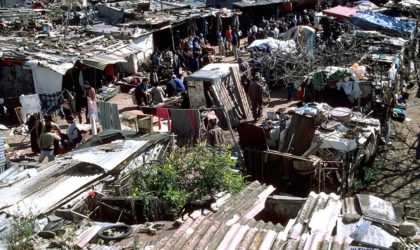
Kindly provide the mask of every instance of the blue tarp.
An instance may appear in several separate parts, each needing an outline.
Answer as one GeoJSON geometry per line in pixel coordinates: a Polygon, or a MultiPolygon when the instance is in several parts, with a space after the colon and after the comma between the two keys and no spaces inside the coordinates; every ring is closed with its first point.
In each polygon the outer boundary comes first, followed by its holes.
{"type": "Polygon", "coordinates": [[[410,35],[413,31],[415,27],[415,22],[402,21],[397,18],[378,13],[365,12],[363,13],[357,13],[350,18],[350,22],[356,26],[362,29],[376,30],[387,31],[405,36],[406,35],[410,35]]]}

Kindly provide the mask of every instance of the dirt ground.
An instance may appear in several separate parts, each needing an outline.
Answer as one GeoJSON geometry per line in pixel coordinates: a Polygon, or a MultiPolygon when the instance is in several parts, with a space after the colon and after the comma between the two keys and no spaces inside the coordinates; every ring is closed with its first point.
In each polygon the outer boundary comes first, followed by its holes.
{"type": "Polygon", "coordinates": [[[361,189],[362,192],[372,194],[397,204],[404,205],[410,208],[410,213],[419,220],[420,216],[420,90],[417,86],[409,91],[410,95],[408,103],[407,114],[407,118],[403,123],[394,121],[392,123],[392,144],[383,147],[376,158],[370,178],[371,182],[368,186],[361,189]]]}

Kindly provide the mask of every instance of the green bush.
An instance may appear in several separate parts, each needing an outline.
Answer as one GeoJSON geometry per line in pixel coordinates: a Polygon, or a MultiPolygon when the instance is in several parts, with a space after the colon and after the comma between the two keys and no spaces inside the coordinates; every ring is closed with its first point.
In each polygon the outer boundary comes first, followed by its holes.
{"type": "Polygon", "coordinates": [[[19,218],[15,218],[11,220],[10,228],[10,232],[6,240],[7,244],[7,248],[11,250],[20,250],[33,249],[33,243],[29,241],[31,237],[34,233],[34,226],[35,218],[27,218],[21,217],[19,218]]]}
{"type": "Polygon", "coordinates": [[[222,191],[226,191],[234,193],[239,191],[245,187],[244,177],[239,173],[234,172],[232,168],[237,164],[232,158],[228,147],[219,148],[214,148],[204,143],[200,143],[191,147],[179,148],[175,150],[161,163],[156,162],[149,164],[143,166],[132,175],[133,179],[133,195],[144,198],[146,206],[151,198],[156,197],[166,202],[171,208],[172,215],[177,216],[186,202],[191,200],[206,199],[215,194],[222,191]]]}

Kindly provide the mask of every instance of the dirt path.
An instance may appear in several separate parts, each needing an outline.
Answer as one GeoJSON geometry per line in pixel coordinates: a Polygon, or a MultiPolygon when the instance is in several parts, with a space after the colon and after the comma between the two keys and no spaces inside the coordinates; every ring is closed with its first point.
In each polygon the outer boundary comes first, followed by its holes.
{"type": "Polygon", "coordinates": [[[407,115],[407,119],[402,123],[393,121],[392,126],[393,130],[392,145],[384,146],[375,161],[374,168],[370,174],[371,182],[368,187],[362,189],[362,192],[370,193],[397,204],[404,205],[408,205],[413,208],[410,212],[415,217],[420,217],[420,126],[420,96],[416,87],[410,91],[410,97],[408,102],[407,115]]]}

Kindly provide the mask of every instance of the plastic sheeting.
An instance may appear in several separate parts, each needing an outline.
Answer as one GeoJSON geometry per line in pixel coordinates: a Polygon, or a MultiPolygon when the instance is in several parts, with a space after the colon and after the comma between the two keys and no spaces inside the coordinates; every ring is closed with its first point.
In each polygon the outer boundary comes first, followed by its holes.
{"type": "Polygon", "coordinates": [[[375,30],[379,29],[389,31],[397,34],[404,35],[410,35],[413,31],[415,27],[415,23],[413,22],[403,21],[397,18],[378,13],[366,12],[362,13],[357,13],[352,17],[348,20],[356,26],[362,29],[375,30]]]}
{"type": "Polygon", "coordinates": [[[331,148],[344,152],[349,152],[354,150],[357,148],[357,144],[356,140],[347,139],[342,137],[341,133],[334,132],[330,133],[320,134],[320,137],[322,141],[322,143],[320,147],[322,149],[327,148],[331,148]]]}
{"type": "Polygon", "coordinates": [[[41,108],[40,99],[38,95],[36,94],[32,95],[23,95],[19,97],[19,100],[22,106],[22,118],[25,118],[27,114],[30,114],[37,113],[41,112],[41,108]]]}
{"type": "Polygon", "coordinates": [[[227,76],[231,74],[229,68],[232,67],[239,67],[238,64],[218,63],[213,63],[215,64],[211,64],[207,65],[198,71],[195,72],[191,75],[186,77],[187,81],[211,81],[216,82],[221,81],[222,78],[227,76]]]}
{"type": "Polygon", "coordinates": [[[67,71],[73,67],[73,63],[65,63],[58,65],[46,65],[40,64],[40,62],[36,60],[26,61],[25,65],[31,68],[33,76],[35,91],[38,94],[47,94],[62,91],[62,84],[63,76],[67,71]]]}
{"type": "Polygon", "coordinates": [[[265,39],[260,39],[256,40],[248,46],[248,49],[251,49],[255,51],[269,52],[278,50],[287,52],[291,52],[296,51],[296,43],[292,40],[283,41],[272,38],[269,38],[265,39]]]}

